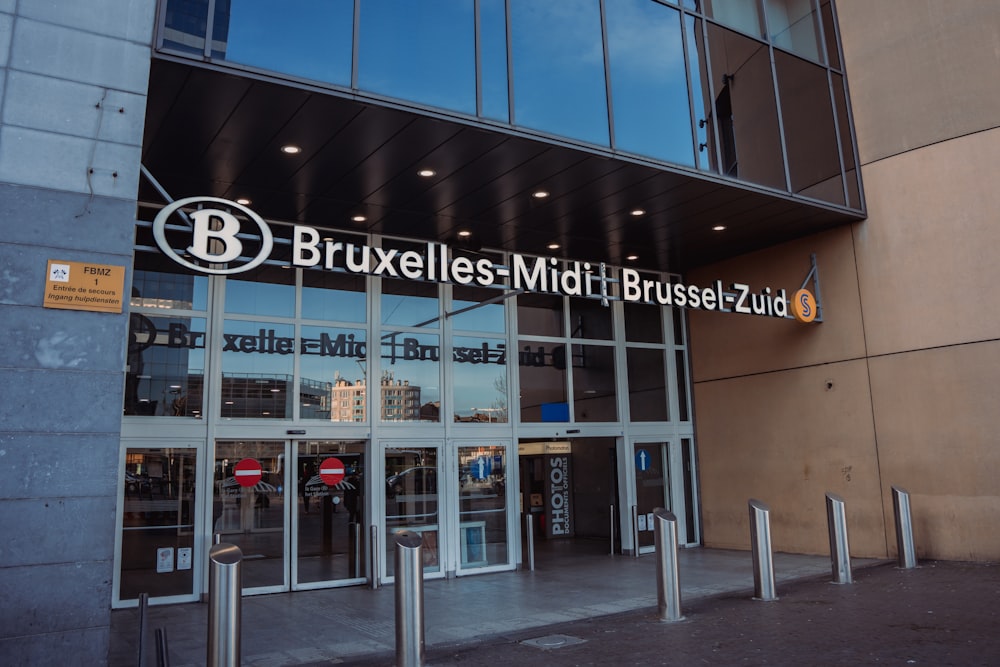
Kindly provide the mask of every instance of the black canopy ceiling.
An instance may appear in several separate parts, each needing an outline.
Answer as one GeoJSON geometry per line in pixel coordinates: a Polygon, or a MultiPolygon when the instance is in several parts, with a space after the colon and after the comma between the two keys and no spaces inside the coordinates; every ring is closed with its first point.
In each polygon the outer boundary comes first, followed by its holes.
{"type": "MultiPolygon", "coordinates": [[[[472,233],[462,244],[678,272],[860,219],[862,215],[680,171],[673,171],[540,138],[519,137],[500,127],[495,129],[406,109],[161,58],[152,61],[142,162],[173,199],[199,195],[251,199],[250,207],[267,219],[457,243],[460,229],[472,233]],[[303,147],[298,155],[285,155],[279,148],[289,143],[303,147]],[[543,200],[530,195],[541,188],[551,194],[543,200]],[[422,168],[436,171],[432,178],[417,176],[422,168]],[[560,243],[560,250],[548,250],[549,243],[560,243]],[[714,225],[726,225],[724,232],[712,231],[714,225]]],[[[163,204],[163,198],[143,178],[139,201],[163,204]]]]}

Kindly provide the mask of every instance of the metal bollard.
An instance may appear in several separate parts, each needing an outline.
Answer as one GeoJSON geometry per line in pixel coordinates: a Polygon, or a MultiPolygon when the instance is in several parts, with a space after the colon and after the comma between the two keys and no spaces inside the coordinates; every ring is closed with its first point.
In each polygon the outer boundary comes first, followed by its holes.
{"type": "Polygon", "coordinates": [[[769,519],[769,508],[764,502],[750,498],[749,505],[751,536],[751,543],[753,555],[754,597],[763,601],[771,601],[776,599],[769,519]]]}
{"type": "Polygon", "coordinates": [[[631,510],[633,549],[633,558],[639,558],[639,539],[638,516],[637,506],[632,504],[631,510]]]}
{"type": "Polygon", "coordinates": [[[146,667],[148,663],[145,656],[147,643],[147,623],[148,601],[149,597],[148,593],[140,593],[138,600],[138,608],[139,612],[138,629],[137,663],[138,667],[146,667]]]}
{"type": "Polygon", "coordinates": [[[396,663],[397,667],[422,667],[424,659],[424,621],[423,574],[421,550],[422,536],[418,533],[408,530],[401,530],[393,535],[395,543],[395,609],[396,663]]]}
{"type": "Polygon", "coordinates": [[[898,566],[903,569],[911,569],[917,566],[912,529],[912,522],[908,492],[900,487],[892,486],[892,493],[898,553],[898,566]]]}
{"type": "Polygon", "coordinates": [[[611,503],[610,508],[610,555],[615,556],[615,523],[616,519],[615,512],[615,505],[611,503]]]}
{"type": "Polygon", "coordinates": [[[844,500],[838,495],[831,493],[826,493],[826,500],[833,583],[842,584],[849,584],[853,582],[852,576],[844,500]]]}
{"type": "Polygon", "coordinates": [[[376,590],[379,588],[378,571],[379,545],[379,534],[377,525],[370,525],[370,537],[369,560],[370,574],[371,578],[370,585],[371,590],[376,590]]]}
{"type": "Polygon", "coordinates": [[[212,545],[210,552],[208,630],[207,667],[239,667],[241,660],[241,609],[242,581],[241,562],[243,558],[242,552],[238,546],[226,543],[212,545]]]}
{"type": "Polygon", "coordinates": [[[657,557],[657,594],[660,621],[676,621],[683,620],[681,613],[678,556],[677,520],[674,514],[664,508],[655,508],[654,512],[655,530],[655,542],[657,557]]]}
{"type": "Polygon", "coordinates": [[[530,512],[525,515],[525,525],[526,537],[527,555],[528,567],[529,571],[535,571],[535,565],[534,535],[533,524],[533,517],[530,512]]]}

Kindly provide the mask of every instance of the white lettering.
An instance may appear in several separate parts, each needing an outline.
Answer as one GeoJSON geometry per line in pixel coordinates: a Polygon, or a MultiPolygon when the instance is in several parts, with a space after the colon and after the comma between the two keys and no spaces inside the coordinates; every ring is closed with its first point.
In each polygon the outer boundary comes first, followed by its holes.
{"type": "Polygon", "coordinates": [[[293,252],[292,261],[293,265],[309,267],[315,266],[319,263],[321,255],[317,247],[320,240],[319,232],[312,228],[299,226],[295,226],[293,230],[293,252]],[[304,253],[309,253],[307,258],[304,253]]]}
{"type": "Polygon", "coordinates": [[[200,209],[189,214],[194,222],[192,244],[186,250],[203,261],[217,263],[227,263],[239,257],[242,251],[243,247],[237,236],[240,230],[240,223],[231,213],[217,209],[200,209]],[[209,245],[210,239],[220,242],[223,247],[221,252],[216,253],[210,252],[209,245]],[[221,221],[221,228],[217,230],[210,229],[210,225],[213,220],[221,221]]]}

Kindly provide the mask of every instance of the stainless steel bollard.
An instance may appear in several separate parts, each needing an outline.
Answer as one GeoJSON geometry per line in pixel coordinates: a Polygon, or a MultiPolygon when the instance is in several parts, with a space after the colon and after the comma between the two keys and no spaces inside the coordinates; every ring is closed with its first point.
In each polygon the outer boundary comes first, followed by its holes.
{"type": "Polygon", "coordinates": [[[210,550],[208,632],[207,663],[208,667],[239,667],[241,660],[241,610],[242,580],[241,563],[244,555],[238,546],[226,543],[212,545],[210,550]]]}
{"type": "Polygon", "coordinates": [[[914,569],[917,565],[912,529],[912,522],[909,497],[909,493],[900,487],[892,486],[892,495],[898,553],[898,566],[903,569],[914,569]]]}
{"type": "Polygon", "coordinates": [[[402,530],[393,535],[395,546],[395,609],[396,663],[397,667],[422,667],[424,660],[424,622],[423,573],[421,549],[422,539],[421,534],[407,530],[402,530]]]}
{"type": "Polygon", "coordinates": [[[681,613],[678,556],[677,520],[674,514],[664,508],[655,508],[654,513],[655,529],[655,542],[657,557],[657,594],[660,621],[678,621],[683,619],[681,613]]]}
{"type": "Polygon", "coordinates": [[[754,582],[754,597],[763,601],[771,601],[777,599],[775,588],[769,519],[769,507],[759,500],[749,499],[749,506],[754,582]]]}
{"type": "Polygon", "coordinates": [[[632,504],[631,510],[633,549],[633,558],[639,558],[639,538],[638,515],[637,506],[632,504]]]}
{"type": "Polygon", "coordinates": [[[826,501],[833,583],[842,584],[849,584],[853,582],[852,576],[844,500],[838,495],[831,493],[826,493],[826,501]]]}
{"type": "Polygon", "coordinates": [[[525,515],[525,524],[527,555],[528,567],[529,571],[535,571],[535,566],[534,533],[533,526],[533,517],[530,512],[525,515]]]}
{"type": "Polygon", "coordinates": [[[375,525],[371,525],[370,530],[369,563],[371,580],[370,585],[371,590],[377,590],[379,587],[378,570],[379,546],[379,528],[375,525]]]}
{"type": "Polygon", "coordinates": [[[615,556],[615,522],[616,518],[615,513],[615,505],[611,503],[610,508],[610,555],[615,556]]]}

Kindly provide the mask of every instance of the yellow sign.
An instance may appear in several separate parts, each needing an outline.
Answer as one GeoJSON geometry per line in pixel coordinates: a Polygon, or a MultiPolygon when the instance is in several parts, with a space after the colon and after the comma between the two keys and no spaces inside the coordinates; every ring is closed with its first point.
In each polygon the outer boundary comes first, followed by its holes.
{"type": "Polygon", "coordinates": [[[791,303],[792,314],[797,321],[805,323],[813,322],[817,315],[817,304],[814,296],[809,290],[803,289],[799,289],[793,296],[791,303]]]}
{"type": "Polygon", "coordinates": [[[49,260],[43,305],[48,308],[67,309],[115,313],[121,313],[123,308],[125,267],[56,260],[49,260]]]}

